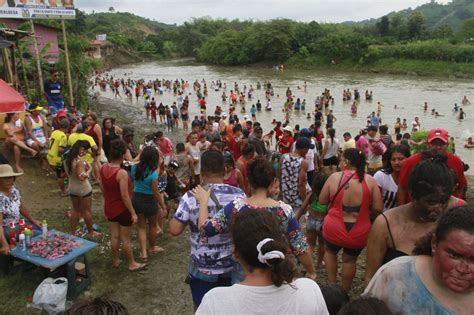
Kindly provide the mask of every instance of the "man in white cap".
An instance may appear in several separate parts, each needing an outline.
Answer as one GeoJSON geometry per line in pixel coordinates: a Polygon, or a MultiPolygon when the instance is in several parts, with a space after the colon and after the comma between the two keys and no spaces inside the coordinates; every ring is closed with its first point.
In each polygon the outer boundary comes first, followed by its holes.
{"type": "Polygon", "coordinates": [[[283,128],[283,134],[280,138],[277,143],[277,147],[279,148],[279,152],[282,154],[290,153],[291,152],[291,148],[294,141],[293,134],[293,128],[289,126],[287,126],[283,128]]]}

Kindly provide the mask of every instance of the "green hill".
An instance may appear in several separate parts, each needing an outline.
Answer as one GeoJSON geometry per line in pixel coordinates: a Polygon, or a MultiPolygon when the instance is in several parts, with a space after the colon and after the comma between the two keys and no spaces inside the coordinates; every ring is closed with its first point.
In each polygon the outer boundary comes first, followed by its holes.
{"type": "MultiPolygon", "coordinates": [[[[388,13],[387,16],[391,18],[396,15],[400,15],[401,17],[408,18],[413,12],[418,11],[425,17],[427,30],[434,30],[439,27],[445,25],[450,26],[453,30],[457,30],[461,25],[464,20],[474,18],[474,0],[453,0],[452,2],[445,4],[438,3],[434,0],[431,1],[414,9],[409,8],[401,11],[388,13]]],[[[370,19],[358,22],[351,22],[353,21],[346,22],[343,24],[354,26],[370,26],[374,25],[381,20],[381,17],[379,18],[370,19]]]]}

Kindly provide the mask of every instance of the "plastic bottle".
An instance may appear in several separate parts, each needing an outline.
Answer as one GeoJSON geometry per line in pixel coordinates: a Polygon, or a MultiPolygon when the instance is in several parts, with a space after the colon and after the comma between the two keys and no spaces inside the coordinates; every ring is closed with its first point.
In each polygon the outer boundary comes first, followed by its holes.
{"type": "Polygon", "coordinates": [[[25,233],[24,235],[23,233],[19,235],[19,242],[20,250],[26,250],[26,246],[25,233]]]}
{"type": "Polygon", "coordinates": [[[12,222],[9,223],[10,233],[10,237],[9,235],[10,241],[10,246],[13,247],[15,246],[17,242],[16,235],[16,228],[14,223],[12,222]]]}
{"type": "Polygon", "coordinates": [[[25,231],[25,238],[26,246],[27,248],[31,247],[31,243],[32,231],[30,229],[26,228],[25,231]]]}
{"type": "Polygon", "coordinates": [[[42,234],[43,238],[47,238],[47,234],[48,230],[47,222],[48,221],[44,220],[42,222],[42,234]]]}
{"type": "Polygon", "coordinates": [[[18,235],[19,234],[20,234],[24,233],[25,227],[26,227],[24,219],[19,219],[18,223],[19,227],[18,235]]]}

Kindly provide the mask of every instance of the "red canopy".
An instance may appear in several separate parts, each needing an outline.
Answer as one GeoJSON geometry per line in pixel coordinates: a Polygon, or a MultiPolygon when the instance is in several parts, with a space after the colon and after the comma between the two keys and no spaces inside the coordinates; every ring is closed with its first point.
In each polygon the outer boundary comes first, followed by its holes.
{"type": "Polygon", "coordinates": [[[11,87],[4,81],[0,79],[0,113],[21,112],[25,111],[25,100],[22,95],[19,94],[16,90],[11,87]]]}

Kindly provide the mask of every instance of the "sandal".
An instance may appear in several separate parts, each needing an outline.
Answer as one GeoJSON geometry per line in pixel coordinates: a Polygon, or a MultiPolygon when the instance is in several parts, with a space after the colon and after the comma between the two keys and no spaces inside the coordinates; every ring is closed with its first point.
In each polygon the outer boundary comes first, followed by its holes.
{"type": "Polygon", "coordinates": [[[155,253],[159,253],[164,251],[164,248],[157,246],[156,245],[154,249],[150,249],[149,252],[155,254],[155,253]]]}
{"type": "Polygon", "coordinates": [[[141,264],[139,264],[139,266],[133,269],[128,268],[130,269],[127,269],[131,272],[134,272],[142,270],[147,267],[147,264],[145,263],[141,264]]]}

